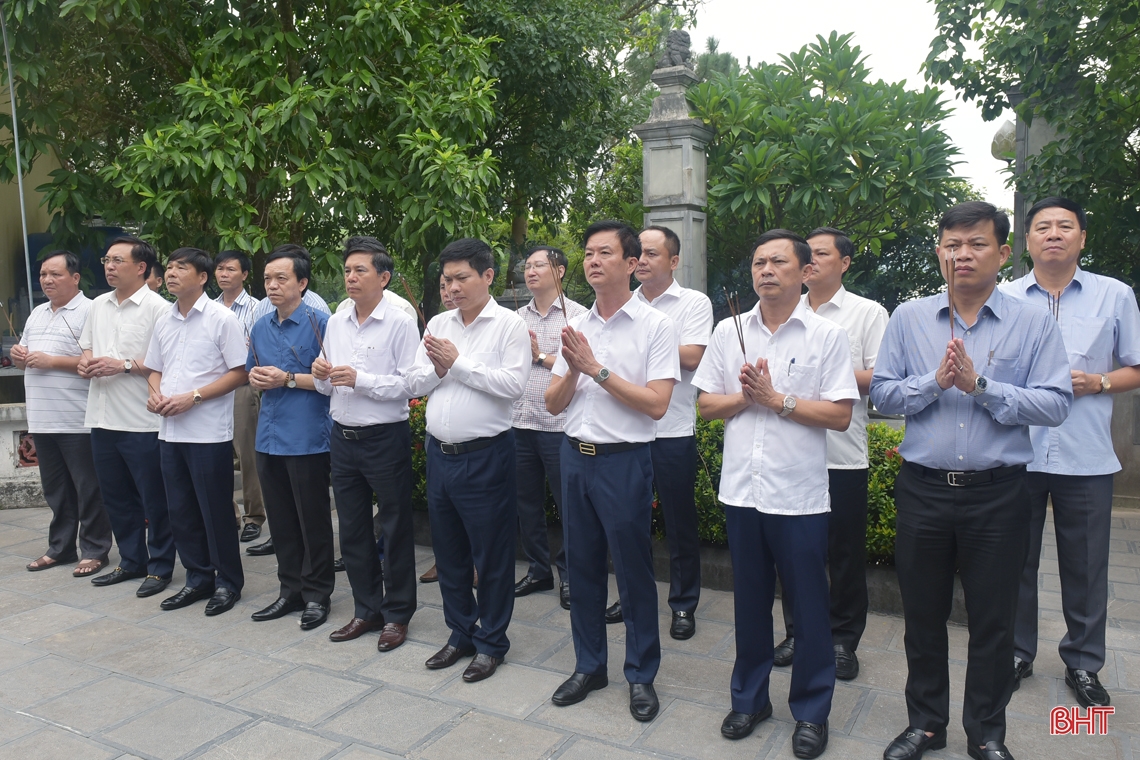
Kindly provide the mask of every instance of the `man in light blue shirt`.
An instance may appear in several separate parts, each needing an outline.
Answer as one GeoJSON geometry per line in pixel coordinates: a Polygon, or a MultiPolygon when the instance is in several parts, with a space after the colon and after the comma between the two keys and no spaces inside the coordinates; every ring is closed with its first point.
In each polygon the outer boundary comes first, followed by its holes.
{"type": "Polygon", "coordinates": [[[1105,662],[1109,550],[1113,476],[1121,467],[1113,449],[1111,433],[1112,393],[1122,393],[1140,387],[1140,312],[1132,288],[1117,280],[1083,271],[1078,266],[1086,235],[1086,215],[1081,207],[1069,199],[1050,197],[1037,202],[1027,214],[1026,242],[1035,267],[1027,276],[1001,287],[1010,296],[1046,307],[1058,323],[1068,355],[1075,398],[1070,416],[1060,427],[1031,427],[1034,459],[1027,469],[1031,501],[1030,545],[1019,592],[1014,668],[1017,680],[1032,675],[1038,636],[1038,570],[1047,503],[1051,499],[1055,524],[1062,602],[1067,631],[1057,648],[1066,667],[1066,681],[1082,706],[1109,705],[1110,698],[1096,675],[1105,662]],[[1114,359],[1123,366],[1113,371],[1114,359]]]}
{"type": "Polygon", "coordinates": [[[1026,467],[1034,458],[1028,426],[1056,426],[1065,420],[1072,402],[1072,386],[1061,332],[1047,310],[1010,298],[995,288],[998,272],[1009,256],[1009,217],[988,203],[970,202],[949,209],[940,221],[938,255],[951,292],[904,303],[891,315],[870,387],[870,396],[881,412],[906,414],[906,433],[899,452],[905,460],[894,487],[897,511],[896,562],[904,610],[908,678],[905,692],[910,726],[885,749],[884,760],[916,760],[927,750],[945,747],[950,698],[946,623],[951,610],[954,572],[959,571],[969,614],[970,645],[964,693],[963,721],[970,757],[980,760],[1013,760],[1005,744],[1005,710],[1015,683],[1008,665],[1014,649],[1014,627],[1019,580],[1028,544],[1029,502],[1026,467]]]}

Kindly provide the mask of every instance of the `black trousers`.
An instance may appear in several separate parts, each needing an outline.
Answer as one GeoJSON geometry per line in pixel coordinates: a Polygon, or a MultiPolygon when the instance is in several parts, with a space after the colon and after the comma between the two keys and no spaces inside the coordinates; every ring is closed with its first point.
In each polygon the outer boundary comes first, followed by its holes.
{"type": "MultiPolygon", "coordinates": [[[[514,428],[516,452],[517,503],[520,539],[524,553],[529,563],[528,574],[539,581],[553,577],[552,571],[545,508],[545,496],[548,481],[560,518],[562,514],[563,496],[561,482],[560,450],[564,433],[514,428]]],[[[565,555],[565,537],[554,559],[560,582],[567,578],[565,555]]]]}
{"type": "Polygon", "coordinates": [[[896,563],[904,610],[908,678],[905,692],[910,726],[934,732],[949,724],[948,621],[951,610],[954,573],[957,568],[963,587],[969,623],[968,661],[964,693],[963,724],[969,742],[976,745],[1005,740],[1005,711],[1013,689],[1014,630],[1019,582],[1029,540],[1029,493],[1024,468],[990,482],[958,488],[919,473],[917,466],[905,463],[894,486],[897,511],[896,563]]]}
{"type": "Polygon", "coordinates": [[[328,452],[294,456],[282,456],[256,452],[257,469],[277,561],[281,598],[328,604],[335,585],[334,548],[329,491],[330,475],[330,456],[328,452]]]}
{"type": "Polygon", "coordinates": [[[38,457],[41,482],[45,496],[53,515],[48,531],[48,556],[58,561],[66,561],[77,556],[76,541],[78,535],[80,558],[106,560],[112,543],[112,528],[104,507],[93,459],[90,434],[34,433],[34,440],[38,457]]]}
{"type": "MultiPolygon", "coordinates": [[[[830,584],[830,617],[833,644],[843,644],[855,651],[865,630],[869,603],[866,576],[866,538],[868,469],[829,469],[830,517],[828,536],[828,561],[830,584]]],[[[781,598],[786,635],[794,638],[794,597],[785,590],[781,598]]]]}
{"type": "Polygon", "coordinates": [[[700,597],[700,550],[695,492],[697,453],[695,435],[671,438],[658,438],[650,443],[654,482],[665,522],[667,542],[670,554],[670,586],[668,604],[674,612],[695,612],[700,597]]]}
{"type": "Polygon", "coordinates": [[[334,423],[330,436],[330,450],[332,457],[332,480],[340,529],[340,546],[354,600],[354,617],[372,621],[380,620],[407,625],[417,608],[412,495],[411,433],[407,420],[378,426],[371,435],[361,440],[346,440],[342,427],[334,423]],[[384,566],[378,557],[376,527],[378,522],[384,541],[384,566]],[[378,515],[373,519],[373,493],[377,495],[378,515]]]}

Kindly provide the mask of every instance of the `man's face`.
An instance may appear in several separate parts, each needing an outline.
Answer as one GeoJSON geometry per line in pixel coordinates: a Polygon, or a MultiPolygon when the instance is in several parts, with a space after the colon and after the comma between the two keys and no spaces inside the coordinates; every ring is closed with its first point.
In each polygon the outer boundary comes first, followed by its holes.
{"type": "Polygon", "coordinates": [[[587,281],[595,290],[622,281],[628,286],[629,279],[638,265],[638,258],[624,258],[620,239],[616,231],[602,231],[594,234],[586,241],[584,263],[584,270],[587,281]]]}
{"type": "Polygon", "coordinates": [[[974,290],[983,290],[993,285],[996,281],[998,273],[1010,255],[1010,247],[997,241],[993,220],[987,220],[967,228],[947,229],[943,231],[937,251],[942,269],[946,269],[948,262],[953,262],[955,289],[974,290]]]}
{"type": "Polygon", "coordinates": [[[842,256],[835,244],[834,235],[818,235],[808,239],[808,243],[812,250],[812,267],[806,281],[809,287],[816,285],[836,285],[842,282],[842,277],[850,265],[851,258],[842,256]]]}
{"type": "Polygon", "coordinates": [[[565,273],[565,267],[559,266],[555,270],[552,266],[552,258],[546,250],[532,252],[524,264],[525,282],[528,289],[533,295],[540,292],[546,292],[556,287],[555,277],[561,280],[565,273]]]}
{"type": "Polygon", "coordinates": [[[226,292],[232,292],[241,288],[248,275],[248,272],[243,272],[240,264],[237,259],[227,259],[216,265],[215,276],[219,288],[226,292]]]}
{"type": "Polygon", "coordinates": [[[455,308],[454,304],[451,300],[450,295],[448,294],[446,285],[443,277],[441,274],[440,283],[440,292],[441,304],[444,309],[449,311],[455,308]]]}
{"type": "Polygon", "coordinates": [[[347,296],[354,300],[362,299],[366,301],[370,301],[382,295],[384,289],[390,280],[391,273],[387,272],[380,273],[374,267],[371,254],[367,253],[352,253],[345,259],[344,273],[347,296]]]}
{"type": "Polygon", "coordinates": [[[168,291],[174,296],[191,295],[204,289],[209,276],[204,272],[200,272],[185,260],[177,260],[172,262],[167,266],[165,279],[168,291]]]}
{"type": "Polygon", "coordinates": [[[132,245],[125,243],[119,243],[110,247],[106,253],[105,276],[109,285],[115,288],[141,283],[145,277],[145,263],[134,261],[131,253],[132,245]]]}
{"type": "Polygon", "coordinates": [[[472,305],[484,303],[489,294],[489,288],[494,278],[494,269],[488,269],[481,273],[477,272],[466,259],[459,261],[450,261],[444,264],[442,274],[444,285],[454,308],[464,309],[472,305]]]}
{"type": "Polygon", "coordinates": [[[270,301],[275,307],[278,307],[301,301],[303,290],[307,285],[308,279],[298,280],[294,271],[293,260],[286,258],[271,261],[267,264],[264,271],[264,283],[266,294],[270,301]]]}
{"type": "Polygon", "coordinates": [[[754,290],[761,300],[777,301],[784,298],[799,297],[803,284],[811,269],[811,264],[803,266],[796,255],[793,241],[784,239],[776,239],[759,246],[754,252],[752,259],[752,274],[754,290]]]}
{"type": "Polygon", "coordinates": [[[666,246],[667,241],[664,233],[657,230],[648,230],[639,234],[642,250],[635,272],[636,279],[641,283],[654,282],[667,282],[673,278],[673,274],[679,263],[679,256],[672,256],[666,246]]]}
{"type": "Polygon", "coordinates": [[[1071,265],[1076,263],[1086,242],[1086,232],[1081,230],[1077,216],[1074,212],[1058,207],[1043,209],[1034,216],[1026,235],[1026,246],[1035,264],[1046,263],[1071,265]]]}
{"type": "Polygon", "coordinates": [[[42,262],[39,279],[43,291],[50,301],[56,304],[64,304],[70,301],[78,293],[80,277],[78,273],[73,274],[68,271],[65,258],[61,256],[54,256],[42,262]]]}

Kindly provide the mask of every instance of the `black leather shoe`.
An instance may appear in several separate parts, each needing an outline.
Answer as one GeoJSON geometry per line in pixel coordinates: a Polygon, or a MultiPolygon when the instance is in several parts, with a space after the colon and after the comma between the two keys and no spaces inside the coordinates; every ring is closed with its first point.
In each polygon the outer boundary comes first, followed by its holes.
{"type": "Polygon", "coordinates": [[[543,591],[552,590],[554,586],[553,578],[539,580],[528,574],[524,578],[517,582],[514,588],[514,597],[522,597],[537,591],[543,591]]]}
{"type": "Polygon", "coordinates": [[[318,627],[326,622],[329,614],[330,607],[329,603],[313,602],[306,603],[300,619],[300,626],[302,630],[311,630],[318,627]]]}
{"type": "Polygon", "coordinates": [[[604,688],[608,685],[608,678],[607,674],[593,675],[582,673],[574,673],[571,677],[561,684],[552,695],[551,702],[556,706],[567,706],[576,704],[584,700],[590,692],[604,688]]]}
{"type": "Polygon", "coordinates": [[[1015,760],[1003,743],[996,741],[990,741],[980,748],[972,744],[967,747],[969,756],[977,760],[1015,760]]]}
{"type": "Polygon", "coordinates": [[[774,649],[774,654],[773,665],[781,667],[785,667],[792,664],[794,649],[794,641],[793,637],[787,637],[779,644],[774,649]]]}
{"type": "Polygon", "coordinates": [[[230,610],[240,598],[240,593],[227,588],[218,586],[205,608],[205,616],[215,616],[230,610]]]}
{"type": "Polygon", "coordinates": [[[239,536],[239,541],[244,543],[252,541],[260,537],[262,531],[261,526],[254,523],[246,523],[243,527],[239,536]]]}
{"type": "Polygon", "coordinates": [[[271,538],[262,543],[253,545],[246,548],[246,553],[251,556],[265,556],[275,554],[275,549],[273,545],[273,539],[271,538]]]}
{"type": "Polygon", "coordinates": [[[481,653],[477,653],[462,675],[463,680],[470,683],[483,680],[492,676],[503,659],[494,657],[481,653]]]}
{"type": "Polygon", "coordinates": [[[559,586],[559,595],[560,605],[563,609],[568,610],[570,609],[570,596],[569,583],[565,581],[562,581],[559,586]]]}
{"type": "Polygon", "coordinates": [[[174,595],[164,600],[160,603],[160,608],[167,611],[179,609],[186,607],[200,600],[211,597],[214,593],[214,589],[209,587],[195,588],[186,586],[174,595]]]}
{"type": "Polygon", "coordinates": [[[933,736],[927,736],[924,730],[914,727],[910,727],[895,738],[883,753],[884,760],[919,760],[925,751],[942,749],[946,747],[946,732],[944,728],[935,732],[933,736]]]}
{"type": "Polygon", "coordinates": [[[731,740],[743,739],[751,734],[757,725],[771,716],[774,711],[770,702],[759,713],[750,714],[733,711],[728,714],[722,722],[721,732],[724,737],[731,740]]]}
{"type": "Polygon", "coordinates": [[[828,741],[828,728],[826,720],[822,725],[798,720],[792,738],[792,746],[793,754],[798,758],[815,758],[820,756],[826,748],[828,741]]]}
{"type": "Polygon", "coordinates": [[[115,567],[111,572],[92,578],[91,583],[97,586],[110,586],[125,581],[144,577],[147,573],[140,571],[126,571],[119,567],[115,567]]]}
{"type": "Polygon", "coordinates": [[[152,596],[164,590],[172,579],[168,577],[164,578],[159,576],[147,575],[145,579],[136,592],[136,596],[140,598],[144,598],[152,596]]]}
{"type": "Polygon", "coordinates": [[[1014,667],[1015,681],[1013,691],[1020,689],[1020,681],[1033,675],[1033,665],[1032,661],[1027,661],[1015,656],[1014,659],[1014,667]]]}
{"type": "Polygon", "coordinates": [[[670,628],[670,635],[673,639],[680,640],[686,640],[692,638],[695,633],[695,618],[691,612],[679,611],[673,611],[672,616],[672,622],[670,628]]]}
{"type": "Polygon", "coordinates": [[[619,600],[605,610],[605,622],[608,624],[615,624],[623,622],[623,614],[620,601],[619,600]]]}
{"type": "Polygon", "coordinates": [[[465,649],[458,648],[448,644],[424,663],[428,669],[442,669],[451,667],[462,658],[475,655],[476,652],[473,646],[465,649]]]}
{"type": "Polygon", "coordinates": [[[630,688],[630,711],[635,720],[642,722],[652,721],[657,716],[659,709],[659,701],[652,683],[645,684],[631,683],[630,688]]]}
{"type": "Polygon", "coordinates": [[[1066,668],[1065,675],[1065,683],[1073,690],[1081,707],[1098,706],[1106,706],[1110,704],[1110,698],[1108,693],[1101,684],[1096,673],[1085,670],[1066,668]]]}
{"type": "Polygon", "coordinates": [[[251,619],[256,622],[261,622],[278,619],[292,612],[300,610],[304,608],[304,603],[299,599],[289,599],[281,597],[264,609],[252,613],[251,619]]]}
{"type": "Polygon", "coordinates": [[[844,644],[835,644],[834,650],[836,665],[836,678],[840,680],[852,680],[858,676],[859,672],[859,663],[856,654],[851,648],[844,644]]]}
{"type": "Polygon", "coordinates": [[[342,557],[334,560],[333,566],[334,572],[346,572],[346,567],[342,557]]]}

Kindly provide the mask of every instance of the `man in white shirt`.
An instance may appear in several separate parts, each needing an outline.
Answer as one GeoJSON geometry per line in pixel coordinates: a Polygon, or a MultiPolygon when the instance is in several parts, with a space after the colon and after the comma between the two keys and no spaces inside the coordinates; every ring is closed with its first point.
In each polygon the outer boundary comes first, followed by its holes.
{"type": "Polygon", "coordinates": [[[232,520],[233,449],[233,391],[248,380],[246,371],[247,341],[240,323],[231,311],[206,296],[204,290],[213,271],[213,261],[206,252],[186,246],[175,250],[167,260],[166,287],[177,298],[154,328],[145,362],[154,371],[146,410],[161,416],[159,435],[162,467],[175,543],[187,574],[184,588],[161,603],[162,610],[178,609],[209,597],[204,613],[209,616],[225,613],[238,601],[244,582],[238,540],[232,520]]]}
{"type": "MultiPolygon", "coordinates": [[[[844,327],[851,349],[851,360],[861,396],[853,409],[850,427],[844,432],[829,430],[827,434],[828,470],[831,515],[829,524],[828,553],[831,629],[836,662],[836,678],[849,681],[858,675],[859,667],[856,651],[866,625],[868,598],[866,579],[866,536],[868,469],[867,414],[869,386],[876,359],[889,317],[885,309],[875,302],[846,291],[841,281],[855,252],[854,243],[841,231],[834,228],[818,228],[809,234],[807,240],[812,249],[812,270],[806,281],[808,291],[800,301],[819,315],[844,327]]],[[[784,592],[782,601],[786,638],[775,648],[774,661],[779,667],[791,664],[794,645],[794,598],[784,592]]]]}
{"type": "Polygon", "coordinates": [[[752,311],[720,322],[693,381],[700,390],[699,409],[704,419],[726,419],[723,466],[719,494],[725,508],[735,587],[736,657],[731,685],[732,709],[721,724],[723,737],[742,740],[773,713],[768,688],[773,659],[772,607],[777,570],[793,600],[797,642],[788,703],[797,722],[791,742],[795,757],[812,758],[823,753],[828,741],[827,723],[835,681],[826,567],[829,507],[826,430],[845,431],[850,424],[853,404],[859,398],[847,336],[841,327],[815,314],[799,300],[803,284],[811,272],[812,250],[801,236],[779,228],[759,236],[750,259],[753,287],[760,300],[752,311]]]}
{"type": "Polygon", "coordinates": [[[103,259],[106,279],[115,290],[94,298],[79,340],[83,355],[77,367],[79,376],[91,380],[84,425],[91,430],[92,453],[104,503],[120,553],[120,564],[111,572],[91,579],[95,586],[105,586],[136,578],[145,578],[136,593],[143,598],[165,590],[171,578],[175,553],[160,462],[158,440],[159,418],[146,410],[150,370],[142,362],[156,322],[166,314],[171,305],[145,285],[145,279],[158,260],[154,248],[138,238],[123,236],[113,239],[103,259]]]}
{"type": "MultiPolygon", "coordinates": [[[[414,305],[394,291],[390,290],[386,286],[385,291],[384,299],[388,301],[388,305],[396,308],[405,313],[415,321],[418,320],[418,314],[414,305]]],[[[354,299],[350,296],[340,302],[337,306],[336,313],[351,310],[354,306],[354,299]]],[[[349,238],[350,241],[357,238],[349,238]]]]}
{"type": "Polygon", "coordinates": [[[649,444],[654,438],[655,422],[665,416],[680,369],[673,322],[629,291],[629,279],[636,269],[642,246],[635,232],[623,222],[605,221],[593,224],[584,232],[584,275],[597,296],[593,307],[562,330],[562,348],[545,399],[550,414],[567,413],[561,460],[567,561],[572,591],[571,625],[576,657],[575,673],[555,691],[551,702],[562,707],[583,701],[591,691],[608,686],[605,612],[608,581],[606,548],[611,552],[626,628],[625,676],[630,688],[630,712],[638,722],[655,719],[660,706],[653,684],[660,662],[657,598],[652,562],[650,534],[653,472],[649,444]]]}
{"type": "Polygon", "coordinates": [[[350,641],[372,630],[381,630],[378,651],[389,651],[405,643],[409,621],[417,609],[412,504],[412,469],[408,398],[404,375],[414,362],[419,336],[415,320],[394,305],[387,289],[394,267],[385,247],[374,237],[360,236],[346,241],[344,257],[345,283],[352,309],[338,312],[329,320],[325,342],[326,356],[312,363],[317,391],[330,396],[332,479],[340,528],[341,551],[354,599],[354,615],[347,624],[329,635],[332,642],[350,641]],[[377,551],[377,532],[384,537],[384,570],[377,551]],[[373,492],[377,495],[378,515],[373,519],[373,492]]]}
{"type": "Polygon", "coordinates": [[[468,683],[491,677],[510,647],[506,632],[513,611],[514,561],[517,528],[514,436],[511,427],[511,404],[523,394],[531,364],[530,342],[525,323],[518,315],[497,305],[488,292],[494,278],[493,253],[485,242],[467,237],[448,244],[439,256],[441,271],[455,309],[433,317],[406,378],[411,397],[431,394],[426,411],[427,493],[433,543],[446,622],[452,633],[447,645],[425,663],[431,669],[451,667],[462,657],[475,655],[462,676],[468,683]],[[472,598],[473,564],[480,578],[476,598],[472,598]]]}
{"type": "MultiPolygon", "coordinates": [[[[241,525],[240,542],[249,542],[259,537],[266,519],[264,501],[256,463],[255,439],[260,409],[260,395],[250,384],[237,387],[234,396],[234,449],[241,468],[244,516],[234,501],[235,515],[241,525]]],[[[248,341],[253,325],[253,314],[260,301],[249,294],[244,286],[252,266],[249,256],[242,251],[228,250],[220,252],[215,259],[215,279],[222,292],[215,300],[232,311],[242,324],[248,341]]]]}
{"type": "Polygon", "coordinates": [[[49,547],[45,555],[26,566],[28,570],[36,571],[82,558],[73,573],[77,578],[94,574],[106,564],[112,540],[112,529],[103,505],[92,455],[90,430],[83,425],[90,382],[76,373],[82,354],[78,339],[87,319],[91,303],[80,290],[80,260],[75,254],[63,250],[49,253],[41,262],[39,281],[49,302],[35,308],[25,323],[20,343],[12,348],[11,357],[16,367],[24,371],[28,430],[34,437],[44,495],[53,513],[48,532],[49,547]],[[75,551],[78,534],[81,556],[75,551]]]}

